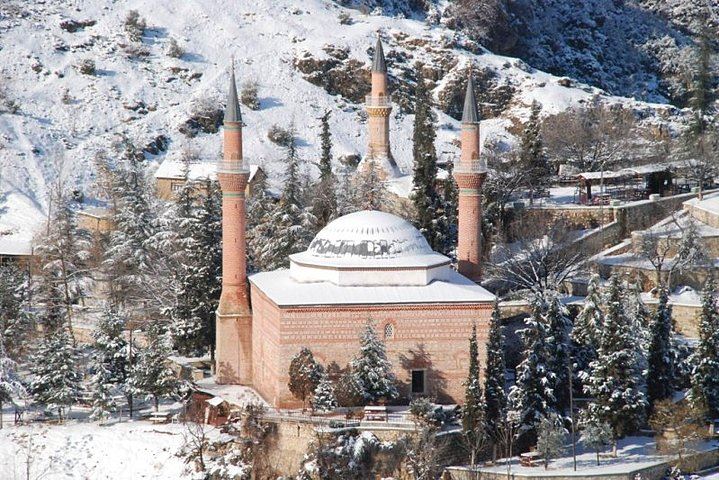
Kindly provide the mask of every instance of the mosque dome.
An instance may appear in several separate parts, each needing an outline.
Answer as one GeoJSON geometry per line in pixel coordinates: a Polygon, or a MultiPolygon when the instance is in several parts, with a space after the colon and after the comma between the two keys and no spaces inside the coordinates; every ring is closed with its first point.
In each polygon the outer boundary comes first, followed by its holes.
{"type": "Polygon", "coordinates": [[[422,234],[408,221],[392,214],[376,211],[360,211],[339,218],[331,222],[317,234],[306,251],[290,256],[292,277],[301,282],[326,281],[346,285],[412,285],[425,284],[434,279],[438,270],[448,269],[450,261],[447,257],[433,251],[422,234]]]}

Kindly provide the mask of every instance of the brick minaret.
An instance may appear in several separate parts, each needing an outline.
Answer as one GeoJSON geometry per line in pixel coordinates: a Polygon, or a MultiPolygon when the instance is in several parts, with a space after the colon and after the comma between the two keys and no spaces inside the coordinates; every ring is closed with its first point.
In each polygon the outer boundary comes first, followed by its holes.
{"type": "Polygon", "coordinates": [[[454,175],[459,188],[458,213],[458,246],[457,250],[458,270],[463,275],[476,282],[480,281],[482,272],[481,261],[481,228],[482,206],[482,185],[486,176],[486,166],[480,161],[479,116],[475,99],[473,78],[470,72],[465,98],[461,129],[461,154],[459,163],[454,170],[454,175]]]}
{"type": "Polygon", "coordinates": [[[246,272],[246,216],[245,189],[249,176],[249,171],[243,159],[242,142],[242,120],[238,100],[233,66],[227,106],[224,118],[224,157],[218,164],[218,178],[222,192],[222,237],[223,247],[222,270],[222,292],[217,312],[216,331],[216,374],[218,383],[234,383],[251,384],[252,361],[251,352],[252,322],[246,272]]]}
{"type": "Polygon", "coordinates": [[[371,71],[371,93],[366,98],[366,108],[368,115],[368,149],[365,162],[372,161],[381,169],[383,174],[391,176],[398,176],[398,169],[390,151],[389,128],[389,118],[392,110],[391,99],[388,90],[388,77],[383,47],[380,39],[378,36],[371,71]]]}

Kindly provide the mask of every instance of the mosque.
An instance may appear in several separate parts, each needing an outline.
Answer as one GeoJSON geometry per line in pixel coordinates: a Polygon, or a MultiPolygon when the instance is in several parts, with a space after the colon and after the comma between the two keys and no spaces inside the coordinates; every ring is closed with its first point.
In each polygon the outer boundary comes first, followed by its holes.
{"type": "MultiPolygon", "coordinates": [[[[482,359],[494,296],[476,283],[481,279],[480,234],[482,184],[487,174],[479,154],[479,118],[471,77],[467,87],[461,130],[461,156],[453,171],[459,187],[458,272],[453,269],[449,258],[431,250],[423,235],[404,218],[378,211],[360,211],[336,219],[319,232],[306,251],[290,255],[290,268],[246,275],[246,218],[245,189],[250,172],[242,156],[242,121],[233,71],[224,123],[223,159],[218,164],[218,177],[222,191],[223,278],[221,298],[217,312],[216,364],[217,383],[249,385],[271,404],[282,409],[300,406],[287,387],[290,360],[304,346],[324,365],[334,362],[344,367],[358,351],[358,335],[370,319],[386,346],[402,398],[408,401],[412,396],[427,395],[442,403],[461,403],[469,361],[468,342],[473,322],[477,328],[482,359]]],[[[373,162],[389,176],[395,175],[397,167],[389,147],[389,115],[392,109],[383,50],[379,38],[372,66],[372,90],[366,101],[369,129],[369,149],[363,162],[373,162]]]]}

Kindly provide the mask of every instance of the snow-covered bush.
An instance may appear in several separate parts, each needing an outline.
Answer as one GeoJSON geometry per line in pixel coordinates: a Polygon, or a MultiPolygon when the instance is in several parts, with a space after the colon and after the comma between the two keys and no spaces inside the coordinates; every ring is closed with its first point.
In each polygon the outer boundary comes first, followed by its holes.
{"type": "Polygon", "coordinates": [[[563,450],[565,437],[567,432],[562,425],[562,419],[556,414],[550,414],[540,420],[537,430],[538,435],[536,448],[538,452],[544,460],[545,469],[547,468],[550,460],[558,456],[563,450]]]}
{"type": "Polygon", "coordinates": [[[346,12],[342,12],[338,15],[338,19],[341,25],[351,25],[353,22],[352,17],[346,12]]]}
{"type": "Polygon", "coordinates": [[[293,135],[291,131],[287,129],[274,124],[269,128],[267,135],[268,139],[274,143],[281,146],[289,146],[293,139],[293,135]]]}
{"type": "Polygon", "coordinates": [[[331,412],[339,406],[335,394],[335,390],[333,385],[327,374],[323,373],[319,383],[314,391],[312,401],[312,407],[315,411],[324,413],[325,412],[331,412]]]}
{"type": "Polygon", "coordinates": [[[145,31],[146,27],[146,23],[137,10],[129,10],[125,18],[124,27],[130,41],[140,42],[145,31]]]}
{"type": "Polygon", "coordinates": [[[179,44],[175,38],[170,38],[166,51],[167,55],[173,58],[180,58],[184,55],[185,51],[179,44]]]}
{"type": "Polygon", "coordinates": [[[80,74],[93,76],[96,72],[96,66],[94,60],[90,59],[83,59],[76,64],[76,68],[80,74]]]}
{"type": "Polygon", "coordinates": [[[255,81],[248,81],[243,83],[240,94],[240,100],[242,104],[246,106],[252,110],[260,110],[260,104],[258,94],[258,83],[255,81]]]}
{"type": "Polygon", "coordinates": [[[123,51],[125,55],[128,59],[135,60],[141,60],[147,58],[150,54],[150,50],[146,47],[140,44],[128,44],[123,47],[123,51]]]}

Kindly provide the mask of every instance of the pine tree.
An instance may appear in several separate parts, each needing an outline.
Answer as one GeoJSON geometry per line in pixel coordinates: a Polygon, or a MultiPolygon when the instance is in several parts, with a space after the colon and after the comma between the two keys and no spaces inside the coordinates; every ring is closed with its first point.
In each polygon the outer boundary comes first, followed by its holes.
{"type": "Polygon", "coordinates": [[[504,349],[504,336],[498,300],[494,304],[490,324],[487,345],[487,356],[485,370],[485,384],[484,388],[486,411],[485,418],[488,434],[498,442],[498,433],[503,425],[507,401],[505,389],[506,379],[506,369],[504,349]]]}
{"type": "Polygon", "coordinates": [[[330,113],[329,109],[321,118],[321,131],[320,135],[321,145],[321,155],[319,165],[320,174],[318,183],[313,193],[313,213],[317,221],[317,230],[321,229],[337,216],[337,202],[336,193],[337,183],[336,178],[332,170],[332,139],[329,124],[330,113]]]}
{"type": "Polygon", "coordinates": [[[77,401],[81,376],[77,368],[77,356],[66,327],[62,326],[46,334],[32,358],[30,370],[33,377],[29,389],[35,401],[51,409],[57,409],[60,417],[64,417],[65,409],[69,408],[77,401]]]}
{"type": "Polygon", "coordinates": [[[601,309],[602,301],[599,285],[599,276],[595,274],[589,280],[587,292],[582,309],[575,319],[571,336],[573,343],[574,370],[579,378],[583,381],[589,376],[589,364],[596,359],[603,322],[603,313],[601,309]]]}
{"type": "Polygon", "coordinates": [[[0,336],[3,340],[6,353],[11,358],[16,359],[26,351],[28,340],[34,328],[34,318],[30,311],[28,302],[30,293],[28,273],[19,269],[15,264],[0,265],[0,336]]]}
{"type": "Polygon", "coordinates": [[[556,292],[549,292],[547,296],[547,310],[545,316],[545,322],[548,327],[547,343],[549,352],[551,352],[549,367],[555,374],[555,382],[554,386],[555,392],[556,406],[558,413],[563,413],[569,406],[569,388],[570,346],[569,334],[571,329],[571,325],[566,307],[562,304],[556,292]]]}
{"type": "Polygon", "coordinates": [[[646,403],[645,394],[640,390],[641,380],[637,365],[638,346],[633,335],[632,326],[624,310],[624,293],[617,276],[613,276],[610,281],[606,302],[606,312],[598,350],[597,359],[590,364],[591,373],[584,386],[584,391],[594,399],[588,406],[584,418],[595,418],[599,421],[605,422],[611,426],[615,441],[636,430],[644,419],[646,403]]]}
{"type": "Polygon", "coordinates": [[[248,266],[248,272],[256,272],[268,270],[266,265],[262,263],[262,250],[268,241],[274,237],[275,233],[275,227],[272,222],[271,218],[275,205],[275,200],[269,192],[266,180],[263,176],[256,185],[252,196],[248,199],[247,208],[248,213],[246,234],[247,238],[248,266]]]}
{"type": "Polygon", "coordinates": [[[371,210],[386,211],[389,197],[389,193],[382,177],[379,169],[375,162],[370,161],[366,163],[362,169],[357,172],[353,184],[350,186],[352,194],[349,199],[352,204],[345,207],[344,215],[353,211],[366,210],[371,210]]]}
{"type": "MultiPolygon", "coordinates": [[[[41,262],[39,293],[47,312],[45,317],[53,322],[67,321],[70,334],[73,335],[72,327],[73,305],[86,296],[90,275],[88,264],[91,255],[91,242],[88,232],[78,228],[75,214],[68,198],[62,195],[57,195],[53,203],[52,214],[45,234],[40,239],[35,251],[41,262]]],[[[51,325],[52,329],[59,325],[51,325]]]]}
{"type": "Polygon", "coordinates": [[[547,156],[544,150],[541,135],[541,126],[540,121],[541,105],[536,101],[532,102],[529,120],[525,124],[521,139],[520,154],[520,160],[527,174],[528,186],[530,194],[530,203],[532,203],[536,195],[548,187],[551,171],[547,156]]]}
{"type": "Polygon", "coordinates": [[[717,304],[715,283],[710,280],[706,284],[702,293],[702,308],[699,323],[699,342],[692,357],[693,370],[691,377],[691,389],[689,393],[689,398],[694,406],[705,409],[711,418],[716,418],[719,413],[719,308],[717,304]]]}
{"type": "Polygon", "coordinates": [[[544,313],[546,309],[546,304],[540,296],[533,298],[532,313],[525,321],[525,328],[520,331],[524,348],[522,361],[517,367],[515,383],[509,391],[509,407],[519,426],[517,434],[530,443],[536,440],[537,430],[541,419],[555,411],[556,399],[555,395],[556,373],[551,370],[552,356],[548,343],[549,329],[545,322],[544,313]]]}
{"type": "Polygon", "coordinates": [[[4,404],[12,402],[20,396],[24,396],[26,392],[17,371],[17,365],[15,361],[10,358],[5,348],[4,339],[0,334],[0,430],[2,427],[2,413],[4,404]]]}
{"type": "Polygon", "coordinates": [[[159,410],[159,401],[161,397],[167,396],[177,391],[178,382],[174,373],[167,365],[167,358],[170,353],[167,336],[162,333],[158,325],[150,325],[147,331],[147,346],[139,352],[137,362],[133,364],[128,381],[129,387],[133,394],[145,394],[149,398],[153,399],[155,410],[159,410]]]}
{"type": "Polygon", "coordinates": [[[597,465],[600,465],[600,451],[610,443],[613,437],[611,427],[606,423],[594,418],[590,418],[583,421],[581,425],[581,431],[580,442],[587,447],[595,451],[597,465]]]}
{"type": "Polygon", "coordinates": [[[364,401],[368,403],[374,403],[382,399],[391,400],[397,397],[396,378],[392,370],[391,362],[387,358],[385,344],[378,338],[372,322],[369,319],[360,336],[360,351],[350,364],[353,373],[362,390],[364,401]]]}
{"type": "Polygon", "coordinates": [[[109,382],[120,385],[126,381],[128,374],[128,343],[124,337],[124,331],[127,321],[125,314],[109,303],[104,306],[95,330],[92,334],[94,341],[95,359],[96,365],[107,372],[109,382]]]}
{"type": "Polygon", "coordinates": [[[674,370],[674,360],[672,356],[672,328],[671,307],[668,303],[668,292],[666,288],[661,288],[658,305],[650,326],[650,335],[651,339],[649,347],[647,383],[647,395],[650,408],[658,401],[670,398],[673,392],[674,370]]]}
{"type": "Polygon", "coordinates": [[[445,226],[446,237],[444,241],[443,247],[439,252],[451,258],[456,258],[456,249],[458,237],[458,188],[452,172],[454,167],[450,162],[447,167],[447,177],[443,183],[443,195],[442,220],[441,225],[445,226]]]}
{"type": "Polygon", "coordinates": [[[115,386],[115,382],[112,373],[108,370],[104,364],[97,361],[93,367],[95,371],[91,379],[92,407],[90,418],[103,421],[109,417],[116,408],[117,404],[112,393],[115,386]]]}
{"type": "Polygon", "coordinates": [[[425,237],[434,251],[444,251],[446,244],[446,226],[440,224],[442,201],[436,189],[437,167],[437,158],[434,143],[436,136],[430,95],[420,64],[417,68],[417,81],[415,91],[415,113],[413,137],[413,152],[414,166],[412,199],[415,209],[415,225],[425,237]]]}
{"type": "Polygon", "coordinates": [[[470,452],[470,465],[475,465],[476,456],[484,445],[486,438],[485,407],[480,378],[480,372],[479,355],[476,328],[476,324],[473,324],[472,331],[469,341],[469,361],[468,376],[465,382],[465,397],[462,412],[462,431],[464,439],[470,452]]]}
{"type": "Polygon", "coordinates": [[[326,372],[323,372],[322,376],[317,386],[314,391],[312,401],[312,407],[314,411],[323,413],[332,411],[338,407],[338,403],[335,395],[335,391],[333,385],[326,372]]]}
{"type": "Polygon", "coordinates": [[[536,450],[541,455],[544,460],[544,468],[547,469],[551,459],[556,457],[564,450],[564,441],[567,433],[563,426],[561,417],[555,413],[551,413],[543,418],[539,421],[538,429],[536,450]]]}
{"type": "Polygon", "coordinates": [[[297,399],[302,401],[303,405],[318,387],[323,375],[323,367],[315,360],[311,351],[304,346],[291,360],[288,373],[289,379],[288,387],[290,391],[297,399]]]}

